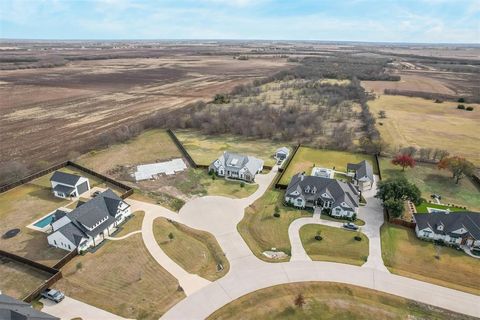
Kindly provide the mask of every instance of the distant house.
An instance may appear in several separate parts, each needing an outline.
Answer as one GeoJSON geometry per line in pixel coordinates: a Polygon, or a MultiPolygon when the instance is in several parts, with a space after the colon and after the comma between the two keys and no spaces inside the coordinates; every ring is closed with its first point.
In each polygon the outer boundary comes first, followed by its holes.
{"type": "Polygon", "coordinates": [[[356,164],[350,163],[347,164],[347,173],[353,176],[353,179],[355,183],[362,191],[371,189],[374,182],[374,178],[373,169],[371,165],[368,161],[364,160],[356,164]]]}
{"type": "Polygon", "coordinates": [[[90,189],[89,181],[87,178],[73,174],[62,172],[57,170],[50,179],[51,184],[53,193],[56,197],[65,198],[77,197],[90,189]]]}
{"type": "Polygon", "coordinates": [[[237,154],[228,152],[224,152],[221,156],[210,165],[208,169],[211,172],[215,172],[217,175],[222,176],[229,178],[238,179],[250,182],[254,181],[256,174],[260,173],[263,169],[264,161],[255,157],[237,154]]]}
{"type": "Polygon", "coordinates": [[[113,232],[131,213],[130,206],[119,197],[112,190],[108,189],[89,201],[82,204],[70,212],[57,210],[51,224],[53,232],[48,237],[48,243],[53,246],[70,251],[75,250],[82,251],[97,245],[113,232]]]}
{"type": "Polygon", "coordinates": [[[340,218],[352,218],[354,214],[358,214],[359,202],[359,192],[353,184],[343,182],[338,180],[313,176],[306,176],[302,173],[297,173],[291,180],[286,190],[285,197],[285,202],[299,208],[314,208],[327,209],[332,216],[340,218]]]}
{"type": "Polygon", "coordinates": [[[0,294],[0,319],[5,320],[59,320],[59,318],[55,317],[43,312],[39,311],[35,309],[29,304],[4,294],[0,294]]]}
{"type": "Polygon", "coordinates": [[[275,155],[275,159],[280,160],[284,160],[288,158],[290,151],[287,147],[282,147],[278,149],[277,148],[275,155]]]}
{"type": "Polygon", "coordinates": [[[436,211],[432,213],[427,213],[415,214],[414,216],[416,224],[415,231],[418,238],[429,240],[439,240],[444,242],[444,243],[456,246],[465,246],[471,249],[474,247],[480,248],[480,213],[472,212],[457,212],[453,213],[436,211]]]}

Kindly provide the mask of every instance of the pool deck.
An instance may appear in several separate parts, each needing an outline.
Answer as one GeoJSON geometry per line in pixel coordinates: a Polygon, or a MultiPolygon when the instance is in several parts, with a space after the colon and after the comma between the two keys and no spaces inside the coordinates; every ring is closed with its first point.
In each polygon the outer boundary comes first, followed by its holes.
{"type": "Polygon", "coordinates": [[[36,231],[40,231],[46,233],[48,233],[50,225],[50,224],[45,225],[47,226],[41,227],[34,225],[51,215],[52,215],[58,210],[60,210],[68,212],[72,211],[72,210],[65,207],[60,207],[48,213],[30,224],[26,226],[26,227],[36,231]]]}

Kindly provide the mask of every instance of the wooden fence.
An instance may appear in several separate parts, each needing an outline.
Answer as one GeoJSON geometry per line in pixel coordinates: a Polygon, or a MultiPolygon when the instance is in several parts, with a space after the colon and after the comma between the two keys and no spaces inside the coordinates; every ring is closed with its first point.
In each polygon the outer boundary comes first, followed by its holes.
{"type": "Polygon", "coordinates": [[[293,151],[289,156],[282,170],[279,169],[280,174],[278,175],[277,176],[274,181],[274,185],[276,189],[286,189],[288,185],[282,184],[279,183],[279,182],[282,178],[284,174],[291,162],[298,150],[301,146],[301,144],[298,144],[294,149],[293,151]]]}
{"type": "MultiPolygon", "coordinates": [[[[167,129],[167,133],[171,138],[183,155],[187,160],[191,167],[196,168],[200,167],[198,166],[190,155],[179,140],[171,129],[167,129]]],[[[203,164],[202,167],[205,167],[203,164]]],[[[206,166],[207,168],[209,167],[207,166],[206,166]]]]}
{"type": "Polygon", "coordinates": [[[77,250],[73,250],[66,255],[53,266],[52,268],[56,269],[60,269],[64,266],[75,257],[78,255],[78,251],[77,250]]]}

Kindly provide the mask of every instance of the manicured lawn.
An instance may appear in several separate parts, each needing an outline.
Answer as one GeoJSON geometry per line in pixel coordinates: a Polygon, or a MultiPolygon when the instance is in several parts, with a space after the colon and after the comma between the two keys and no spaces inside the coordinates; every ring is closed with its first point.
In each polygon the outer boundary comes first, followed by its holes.
{"type": "Polygon", "coordinates": [[[156,162],[160,160],[167,160],[173,158],[181,158],[182,155],[165,130],[159,129],[149,130],[130,140],[124,143],[113,145],[106,149],[91,152],[80,157],[76,161],[81,164],[98,172],[105,173],[117,166],[129,166],[156,162]]]}
{"type": "Polygon", "coordinates": [[[321,225],[311,224],[303,226],[300,230],[300,238],[307,254],[315,261],[328,261],[333,262],[346,263],[360,266],[366,262],[369,252],[369,240],[364,234],[352,231],[321,225]],[[322,239],[320,242],[314,238],[320,230],[322,239]],[[353,238],[357,235],[361,237],[362,241],[357,241],[353,238]]]}
{"type": "Polygon", "coordinates": [[[229,271],[229,263],[217,241],[214,236],[207,232],[193,229],[181,224],[175,222],[171,222],[164,218],[157,218],[154,222],[154,230],[155,238],[162,249],[166,254],[189,273],[193,273],[212,281],[216,280],[224,276],[229,271]],[[223,265],[223,270],[217,271],[217,265],[223,265]],[[173,239],[168,238],[171,233],[173,235],[173,239]]]}
{"type": "Polygon", "coordinates": [[[378,169],[374,157],[369,155],[358,153],[354,153],[322,149],[318,149],[307,147],[300,147],[285,172],[280,181],[281,184],[288,184],[293,176],[298,173],[303,171],[310,175],[311,171],[314,166],[332,169],[333,168],[338,171],[346,171],[347,163],[357,163],[363,160],[368,160],[373,167],[375,173],[378,173],[378,169]]]}
{"type": "Polygon", "coordinates": [[[299,283],[279,285],[259,290],[246,295],[226,305],[209,316],[208,320],[233,319],[289,319],[293,320],[314,319],[320,320],[343,319],[362,319],[366,320],[375,319],[428,319],[447,320],[472,319],[465,316],[407,299],[373,290],[354,286],[328,282],[304,282],[299,283]],[[306,304],[301,308],[297,307],[294,302],[299,293],[303,295],[306,304]]]}
{"type": "MultiPolygon", "coordinates": [[[[332,221],[345,223],[346,222],[351,222],[350,220],[344,219],[339,219],[329,216],[325,214],[322,214],[321,217],[321,219],[328,220],[332,221]]],[[[357,218],[353,223],[354,223],[359,226],[361,226],[365,225],[365,221],[362,220],[357,218]]]]}
{"type": "Polygon", "coordinates": [[[171,307],[185,297],[184,293],[178,290],[179,285],[176,279],[158,264],[149,253],[143,243],[141,234],[135,234],[125,239],[117,241],[107,241],[94,253],[89,253],[75,258],[62,269],[63,278],[55,284],[55,287],[65,292],[67,296],[71,297],[100,308],[127,318],[144,319],[157,319],[171,307]]]}
{"type": "Polygon", "coordinates": [[[277,162],[273,157],[277,149],[283,146],[289,146],[281,142],[274,142],[270,140],[252,139],[247,139],[242,137],[230,135],[222,135],[210,136],[204,135],[196,131],[180,131],[174,132],[197,164],[209,165],[225,151],[229,151],[242,154],[254,156],[264,160],[265,165],[272,166],[277,162]]]}
{"type": "Polygon", "coordinates": [[[382,172],[382,178],[385,179],[404,176],[411,182],[415,184],[422,191],[422,197],[429,200],[431,194],[437,194],[441,195],[443,204],[454,204],[460,206],[466,206],[468,210],[476,211],[480,211],[480,191],[469,178],[462,178],[457,186],[454,182],[449,171],[442,170],[438,170],[436,166],[432,164],[419,163],[413,168],[408,168],[404,171],[400,168],[392,164],[390,158],[380,158],[380,165],[382,172]]]}
{"type": "Polygon", "coordinates": [[[0,260],[0,292],[21,300],[42,284],[45,281],[49,279],[52,275],[27,265],[7,258],[1,257],[0,260]]]}
{"type": "Polygon", "coordinates": [[[437,246],[430,242],[424,241],[417,238],[413,229],[403,227],[386,223],[382,226],[381,231],[382,254],[384,262],[391,272],[401,275],[471,293],[480,295],[480,278],[478,275],[480,268],[480,260],[470,257],[463,252],[449,247],[437,246]],[[434,256],[439,255],[439,260],[434,256]]]}
{"type": "MultiPolygon", "coordinates": [[[[70,200],[66,200],[55,197],[51,190],[50,178],[53,174],[53,172],[1,194],[0,195],[0,235],[11,229],[16,228],[20,228],[20,233],[12,239],[0,239],[0,249],[5,250],[30,259],[49,265],[53,265],[65,255],[67,251],[57,248],[49,247],[45,233],[27,228],[26,226],[38,219],[60,207],[69,204],[70,200]]],[[[91,187],[107,187],[107,185],[97,178],[80,171],[72,167],[61,168],[60,171],[68,172],[78,174],[87,177],[90,181],[91,187]]],[[[118,188],[113,190],[118,192],[118,188]]]]}
{"type": "Polygon", "coordinates": [[[132,232],[141,230],[141,228],[143,220],[145,214],[144,211],[136,211],[134,212],[133,212],[130,218],[121,225],[119,229],[113,236],[114,237],[121,237],[126,235],[132,232]]]}
{"type": "Polygon", "coordinates": [[[292,221],[303,216],[312,216],[309,212],[288,207],[282,204],[284,195],[283,191],[272,189],[268,189],[263,196],[246,209],[244,217],[237,226],[237,229],[252,251],[258,258],[269,262],[286,261],[281,259],[273,260],[266,257],[261,253],[276,247],[278,251],[282,251],[289,255],[291,254],[291,248],[288,233],[288,228],[292,221]],[[273,217],[276,205],[280,210],[280,218],[273,217]]]}
{"type": "Polygon", "coordinates": [[[454,207],[442,205],[434,204],[435,203],[422,202],[420,205],[416,206],[417,213],[428,213],[428,209],[426,208],[432,208],[445,210],[447,209],[451,211],[452,212],[465,211],[465,209],[461,208],[454,207]]]}

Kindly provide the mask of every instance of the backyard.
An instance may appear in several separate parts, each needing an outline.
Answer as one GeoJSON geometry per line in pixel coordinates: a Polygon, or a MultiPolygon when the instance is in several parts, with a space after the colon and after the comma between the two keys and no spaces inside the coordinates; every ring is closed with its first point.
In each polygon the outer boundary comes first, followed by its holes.
{"type": "Polygon", "coordinates": [[[254,254],[261,259],[270,262],[285,261],[289,259],[281,259],[273,260],[264,256],[262,252],[275,248],[289,255],[291,254],[291,247],[288,235],[288,227],[294,219],[311,215],[312,214],[304,210],[300,210],[284,206],[283,203],[284,192],[279,190],[272,189],[268,189],[265,194],[246,209],[244,217],[237,226],[239,232],[254,254]],[[274,217],[275,207],[278,207],[279,211],[280,217],[274,217]]]}
{"type": "Polygon", "coordinates": [[[363,160],[368,160],[373,167],[374,173],[378,173],[378,169],[374,157],[370,155],[358,153],[352,153],[348,152],[323,149],[318,149],[301,146],[298,150],[285,171],[279,183],[287,185],[295,174],[302,172],[306,172],[306,174],[310,175],[313,166],[326,168],[330,169],[335,168],[335,170],[345,172],[347,167],[347,163],[357,163],[363,160]]]}
{"type": "Polygon", "coordinates": [[[300,237],[306,252],[313,261],[326,261],[351,264],[360,266],[366,262],[369,252],[369,240],[364,234],[350,231],[338,228],[314,224],[304,225],[300,230],[300,237]],[[320,241],[315,239],[318,234],[323,238],[320,241]],[[354,236],[359,236],[361,241],[354,240],[354,236]]]}
{"type": "Polygon", "coordinates": [[[413,229],[385,223],[381,229],[382,256],[385,264],[391,272],[401,275],[471,293],[478,295],[480,294],[480,277],[478,277],[478,271],[480,267],[480,260],[473,258],[458,250],[448,247],[434,245],[433,243],[421,240],[417,238],[413,229]]]}
{"type": "Polygon", "coordinates": [[[171,222],[164,218],[157,218],[154,222],[154,234],[157,242],[165,253],[185,270],[190,273],[197,274],[206,279],[213,281],[222,277],[229,271],[229,263],[217,241],[214,236],[207,232],[190,228],[182,224],[171,222]]]}
{"type": "Polygon", "coordinates": [[[329,282],[304,282],[299,283],[279,285],[259,290],[248,294],[226,305],[209,316],[208,320],[233,319],[289,319],[293,320],[314,319],[320,320],[326,319],[418,319],[455,320],[466,320],[472,318],[396,296],[365,288],[329,282]],[[294,303],[299,294],[303,294],[305,305],[301,308],[294,303]]]}
{"type": "Polygon", "coordinates": [[[437,194],[442,196],[441,204],[454,204],[460,206],[465,206],[469,210],[476,211],[480,211],[480,192],[478,187],[467,177],[461,179],[458,185],[454,183],[450,172],[445,170],[440,170],[433,164],[417,163],[414,168],[406,168],[404,172],[400,167],[392,165],[390,158],[381,157],[380,160],[380,165],[382,172],[382,178],[385,179],[404,176],[418,187],[422,193],[422,197],[429,200],[431,194],[437,194]]]}

